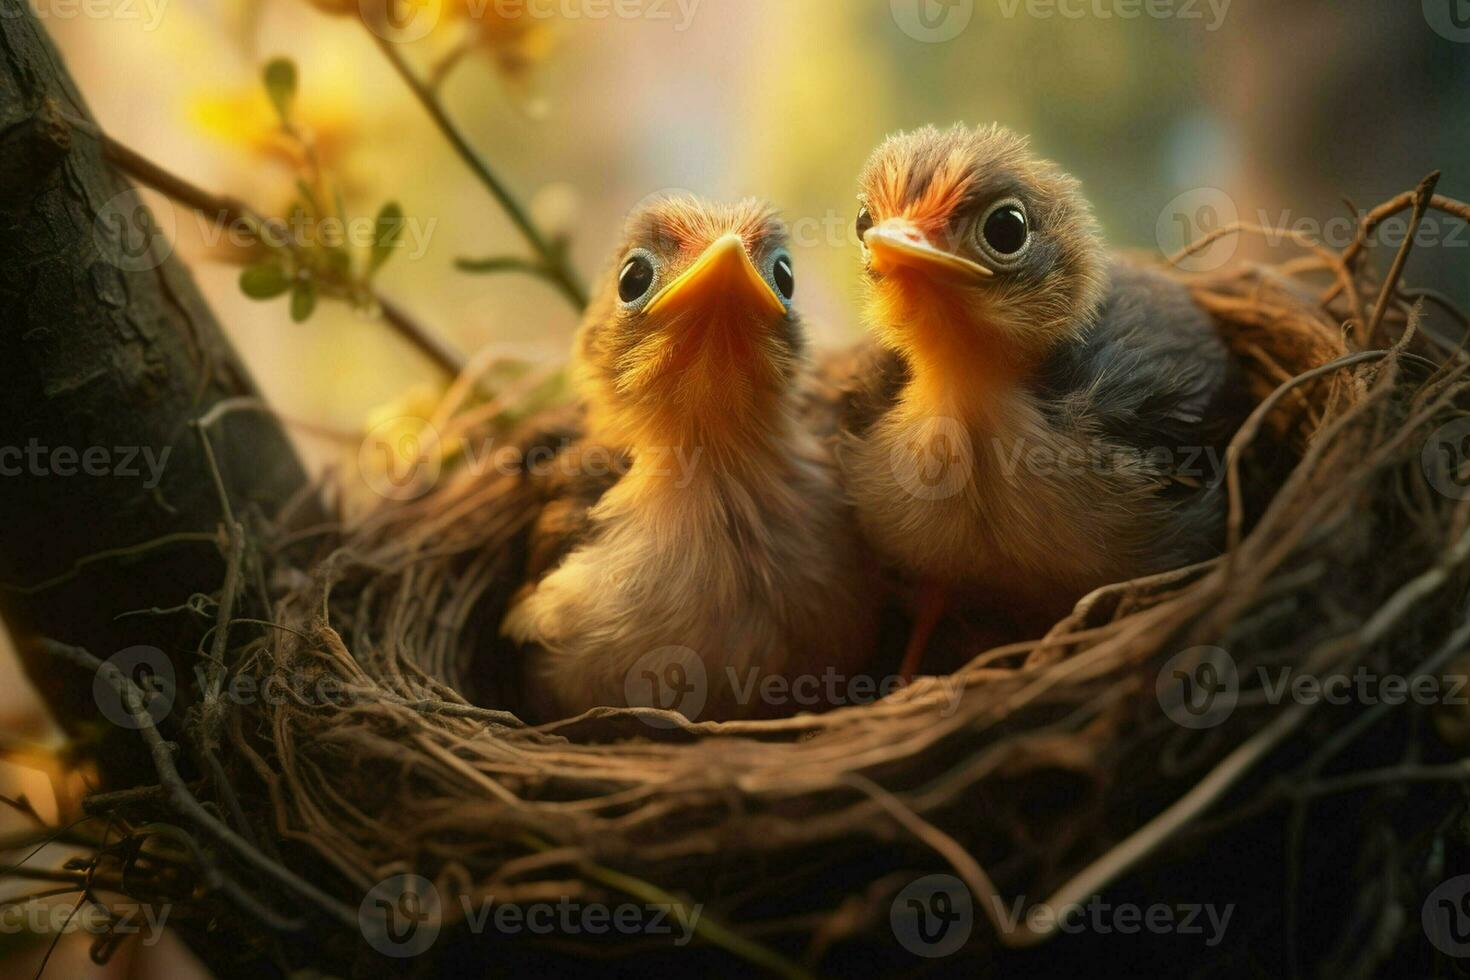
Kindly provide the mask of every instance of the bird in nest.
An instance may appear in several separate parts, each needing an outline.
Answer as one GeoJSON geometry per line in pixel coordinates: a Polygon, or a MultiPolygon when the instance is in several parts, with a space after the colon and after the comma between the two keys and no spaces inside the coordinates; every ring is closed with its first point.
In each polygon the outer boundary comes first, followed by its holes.
{"type": "Polygon", "coordinates": [[[850,356],[829,362],[824,373],[839,394],[839,456],[845,482],[871,546],[912,583],[917,609],[901,673],[911,676],[934,627],[955,595],[971,596],[1024,631],[1043,628],[1096,587],[1201,561],[1219,552],[1224,532],[1223,450],[1249,408],[1243,377],[1210,319],[1174,278],[1106,250],[1077,180],[1032,153],[1023,137],[993,126],[922,129],[891,137],[875,151],[862,174],[857,232],[863,245],[865,314],[872,340],[850,356]]]}
{"type": "Polygon", "coordinates": [[[706,720],[764,715],[758,684],[773,675],[851,671],[866,660],[873,638],[873,560],[865,553],[829,450],[798,417],[806,340],[794,306],[795,272],[784,228],[763,203],[716,205],[684,197],[657,202],[631,215],[614,264],[590,307],[575,342],[574,375],[581,403],[562,433],[570,442],[530,539],[530,583],[512,600],[501,631],[524,648],[526,701],[539,717],[568,717],[598,706],[654,705],[706,720]],[[599,447],[623,465],[585,465],[599,447]]]}

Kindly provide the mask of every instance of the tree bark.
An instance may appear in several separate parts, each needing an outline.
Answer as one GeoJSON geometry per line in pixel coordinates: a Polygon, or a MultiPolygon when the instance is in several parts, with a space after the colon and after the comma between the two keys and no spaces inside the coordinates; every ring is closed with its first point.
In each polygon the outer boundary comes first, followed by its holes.
{"type": "MultiPolygon", "coordinates": [[[[159,227],[130,184],[104,161],[97,128],[57,53],[23,0],[0,0],[0,611],[36,684],[64,724],[76,728],[99,715],[91,678],[43,659],[33,640],[43,635],[86,647],[103,659],[122,649],[145,644],[163,649],[185,684],[192,674],[197,643],[208,623],[194,612],[118,616],[132,610],[177,606],[197,592],[216,592],[224,574],[221,545],[195,535],[219,530],[222,510],[200,441],[191,423],[223,399],[257,394],[254,384],[159,227]],[[183,532],[184,539],[140,550],[140,545],[183,532]]],[[[306,485],[305,473],[280,425],[267,414],[233,411],[209,431],[236,514],[277,511],[306,485]]]]}

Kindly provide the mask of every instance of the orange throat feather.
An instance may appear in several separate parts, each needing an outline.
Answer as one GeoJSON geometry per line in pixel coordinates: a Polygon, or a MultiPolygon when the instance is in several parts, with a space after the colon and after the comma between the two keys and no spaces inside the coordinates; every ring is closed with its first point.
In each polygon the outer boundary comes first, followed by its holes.
{"type": "Polygon", "coordinates": [[[952,417],[974,423],[1024,376],[1026,359],[1001,325],[985,317],[984,311],[957,287],[933,284],[917,274],[898,271],[888,275],[872,292],[867,311],[881,343],[901,356],[910,367],[911,379],[902,396],[906,414],[925,417],[952,417]]]}

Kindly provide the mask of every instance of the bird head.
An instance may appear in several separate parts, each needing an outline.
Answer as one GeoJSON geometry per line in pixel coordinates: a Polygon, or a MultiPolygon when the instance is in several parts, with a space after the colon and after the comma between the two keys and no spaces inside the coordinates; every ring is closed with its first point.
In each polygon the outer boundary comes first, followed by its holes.
{"type": "Polygon", "coordinates": [[[1076,181],[1050,162],[1034,157],[1024,139],[997,126],[941,130],[931,127],[890,137],[873,153],[862,175],[857,231],[863,245],[867,276],[867,315],[881,341],[920,366],[963,372],[972,384],[978,375],[1020,375],[1059,343],[1085,329],[1100,302],[1104,278],[1104,254],[1092,214],[1076,181]]]}
{"type": "Polygon", "coordinates": [[[778,420],[802,354],[803,334],[792,304],[795,287],[794,268],[784,227],[770,208],[754,200],[726,206],[681,196],[647,205],[630,215],[612,268],[590,309],[577,342],[578,374],[589,401],[592,428],[603,438],[630,445],[681,445],[695,439],[715,449],[765,434],[778,420]]]}

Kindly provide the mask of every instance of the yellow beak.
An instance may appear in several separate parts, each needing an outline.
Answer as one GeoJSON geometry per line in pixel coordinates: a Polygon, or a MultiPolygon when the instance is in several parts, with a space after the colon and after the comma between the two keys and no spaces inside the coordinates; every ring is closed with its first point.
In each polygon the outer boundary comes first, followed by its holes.
{"type": "Polygon", "coordinates": [[[994,271],[973,261],[934,246],[920,229],[904,218],[891,218],[869,229],[863,237],[869,251],[869,264],[882,274],[898,267],[933,271],[966,278],[983,278],[993,276],[994,271]]]}
{"type": "Polygon", "coordinates": [[[661,290],[648,304],[645,311],[651,314],[732,302],[748,302],[768,315],[784,315],[787,307],[753,264],[740,236],[731,232],[712,243],[696,261],[680,276],[661,290]]]}

